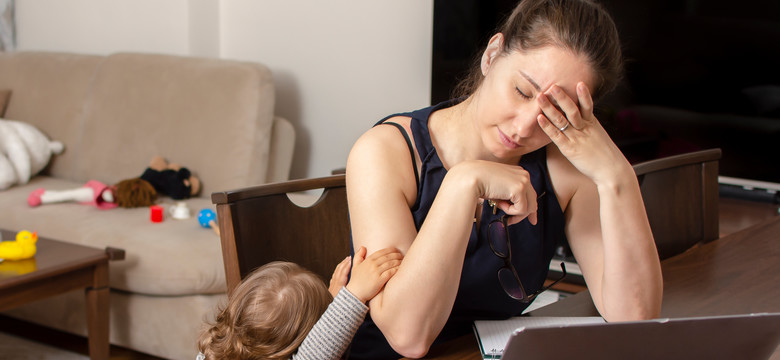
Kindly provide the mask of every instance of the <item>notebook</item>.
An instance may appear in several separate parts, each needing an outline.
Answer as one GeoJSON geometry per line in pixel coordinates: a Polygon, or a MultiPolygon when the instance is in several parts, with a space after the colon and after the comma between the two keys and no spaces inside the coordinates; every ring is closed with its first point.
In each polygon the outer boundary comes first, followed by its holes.
{"type": "Polygon", "coordinates": [[[574,358],[578,360],[597,359],[759,359],[764,360],[770,357],[780,344],[780,313],[753,314],[649,320],[643,321],[606,323],[599,317],[519,317],[498,321],[475,321],[474,326],[483,359],[521,360],[574,358]]]}

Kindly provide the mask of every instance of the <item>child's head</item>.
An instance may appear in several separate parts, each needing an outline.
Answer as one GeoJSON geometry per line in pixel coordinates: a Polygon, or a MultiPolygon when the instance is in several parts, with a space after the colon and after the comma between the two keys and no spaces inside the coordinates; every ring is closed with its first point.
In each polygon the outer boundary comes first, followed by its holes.
{"type": "Polygon", "coordinates": [[[257,269],[242,281],[230,296],[227,304],[219,309],[214,324],[201,335],[198,343],[199,349],[208,359],[289,359],[298,348],[308,333],[324,312],[332,299],[323,281],[313,273],[293,263],[285,262],[271,262],[257,269]]]}

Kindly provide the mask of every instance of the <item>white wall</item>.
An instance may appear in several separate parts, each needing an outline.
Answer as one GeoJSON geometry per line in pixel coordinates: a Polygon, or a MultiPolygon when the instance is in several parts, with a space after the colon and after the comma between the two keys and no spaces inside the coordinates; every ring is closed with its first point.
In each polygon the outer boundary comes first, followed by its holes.
{"type": "Polygon", "coordinates": [[[296,151],[291,174],[292,178],[326,176],[333,169],[344,166],[349,149],[358,136],[382,117],[391,113],[416,109],[429,104],[433,0],[165,0],[25,0],[16,2],[18,50],[46,50],[101,54],[123,51],[131,51],[217,57],[261,62],[271,67],[277,87],[276,113],[290,120],[297,129],[296,151]]]}

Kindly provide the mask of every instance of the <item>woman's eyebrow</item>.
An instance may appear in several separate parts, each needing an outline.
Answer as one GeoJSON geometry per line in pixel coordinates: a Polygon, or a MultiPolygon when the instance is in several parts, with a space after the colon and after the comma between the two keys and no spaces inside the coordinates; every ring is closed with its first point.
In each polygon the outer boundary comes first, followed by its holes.
{"type": "Polygon", "coordinates": [[[541,87],[527,74],[520,70],[517,71],[538,91],[541,92],[541,87]]]}

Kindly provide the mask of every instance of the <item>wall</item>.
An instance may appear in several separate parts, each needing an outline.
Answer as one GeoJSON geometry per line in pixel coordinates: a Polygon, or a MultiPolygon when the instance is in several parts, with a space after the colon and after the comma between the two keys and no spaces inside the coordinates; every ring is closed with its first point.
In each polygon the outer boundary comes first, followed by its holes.
{"type": "Polygon", "coordinates": [[[274,74],[277,90],[276,113],[290,120],[297,130],[296,151],[290,178],[325,176],[333,169],[343,167],[350,148],[357,138],[383,116],[426,106],[429,102],[433,0],[333,0],[327,1],[289,0],[27,0],[16,2],[17,50],[43,50],[101,54],[129,51],[216,57],[260,62],[269,66],[274,74]]]}

